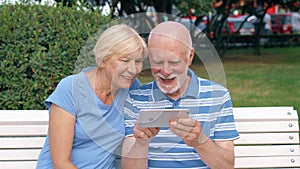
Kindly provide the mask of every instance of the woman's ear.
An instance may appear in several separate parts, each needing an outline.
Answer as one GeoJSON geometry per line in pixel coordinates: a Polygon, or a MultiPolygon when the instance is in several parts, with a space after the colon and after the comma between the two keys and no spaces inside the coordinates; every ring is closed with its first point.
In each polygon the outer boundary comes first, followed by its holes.
{"type": "Polygon", "coordinates": [[[98,62],[98,68],[103,69],[101,68],[105,68],[105,63],[106,65],[105,61],[101,60],[99,61],[98,62]]]}

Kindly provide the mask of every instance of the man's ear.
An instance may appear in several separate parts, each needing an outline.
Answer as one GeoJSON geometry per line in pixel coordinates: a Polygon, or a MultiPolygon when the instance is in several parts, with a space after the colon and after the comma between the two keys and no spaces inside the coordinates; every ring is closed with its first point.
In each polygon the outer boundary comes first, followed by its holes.
{"type": "Polygon", "coordinates": [[[188,65],[189,67],[192,63],[194,56],[194,50],[195,52],[194,48],[191,48],[190,50],[189,61],[188,65]]]}

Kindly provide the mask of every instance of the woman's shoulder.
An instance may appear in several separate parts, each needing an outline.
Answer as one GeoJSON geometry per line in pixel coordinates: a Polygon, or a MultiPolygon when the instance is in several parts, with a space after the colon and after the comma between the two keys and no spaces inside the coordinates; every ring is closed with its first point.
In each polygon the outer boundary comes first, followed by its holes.
{"type": "Polygon", "coordinates": [[[66,76],[60,80],[61,81],[57,84],[60,86],[65,87],[72,87],[73,83],[79,80],[84,81],[86,80],[88,73],[89,75],[92,70],[93,72],[92,68],[93,69],[92,67],[88,67],[88,68],[83,69],[81,72],[73,74],[66,76]]]}
{"type": "Polygon", "coordinates": [[[71,75],[67,76],[61,79],[59,82],[57,86],[57,88],[68,88],[72,87],[72,83],[75,75],[71,75]]]}

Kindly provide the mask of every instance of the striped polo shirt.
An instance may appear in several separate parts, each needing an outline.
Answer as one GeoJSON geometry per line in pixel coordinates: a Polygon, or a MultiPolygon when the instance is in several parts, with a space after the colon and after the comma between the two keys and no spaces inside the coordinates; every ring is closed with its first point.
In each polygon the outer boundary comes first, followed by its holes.
{"type": "MultiPolygon", "coordinates": [[[[139,88],[131,91],[126,99],[124,111],[125,119],[125,136],[132,136],[134,124],[139,114],[139,109],[169,109],[178,108],[189,109],[190,117],[196,119],[201,122],[203,132],[213,140],[233,140],[238,138],[239,136],[234,123],[232,104],[229,92],[226,88],[214,82],[201,78],[197,77],[195,73],[190,69],[187,74],[192,77],[187,91],[179,99],[174,100],[165,96],[159,89],[155,81],[145,84],[139,88]]],[[[148,164],[148,168],[154,169],[171,168],[191,169],[208,168],[194,149],[194,148],[186,145],[180,138],[175,135],[167,128],[161,128],[160,132],[151,141],[149,145],[148,164]]]]}

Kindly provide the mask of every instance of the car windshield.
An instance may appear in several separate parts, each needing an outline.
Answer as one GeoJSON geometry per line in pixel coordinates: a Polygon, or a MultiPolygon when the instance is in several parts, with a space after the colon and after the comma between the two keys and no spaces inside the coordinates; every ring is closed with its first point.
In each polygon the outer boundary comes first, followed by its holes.
{"type": "Polygon", "coordinates": [[[279,24],[280,25],[291,24],[291,17],[287,15],[277,15],[279,16],[275,15],[273,15],[271,16],[272,20],[272,24],[279,24]],[[276,16],[278,19],[278,23],[276,23],[276,16]]]}
{"type": "Polygon", "coordinates": [[[279,23],[282,24],[290,24],[291,22],[291,18],[287,16],[280,16],[279,19],[279,23]]]}
{"type": "MultiPolygon", "coordinates": [[[[242,28],[247,29],[254,28],[254,25],[250,22],[245,22],[242,27],[242,28]]],[[[242,23],[242,21],[238,22],[233,22],[234,27],[237,29],[239,28],[242,23]]]]}

